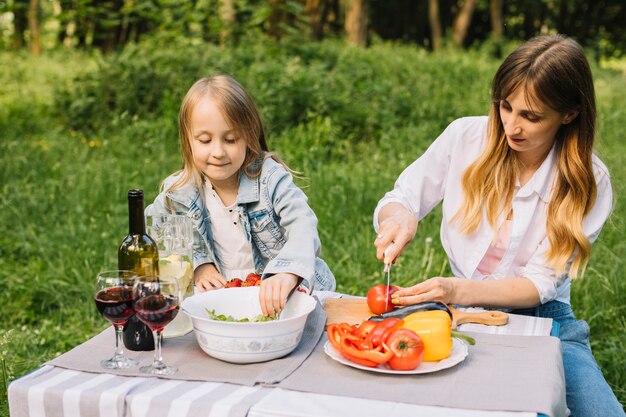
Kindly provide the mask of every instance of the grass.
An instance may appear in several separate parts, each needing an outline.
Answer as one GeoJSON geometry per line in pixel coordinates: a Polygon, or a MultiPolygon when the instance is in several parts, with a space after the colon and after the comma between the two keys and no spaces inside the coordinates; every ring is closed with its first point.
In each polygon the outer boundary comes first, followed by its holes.
{"type": "MultiPolygon", "coordinates": [[[[307,177],[300,181],[318,218],[324,257],[336,275],[340,292],[363,295],[372,284],[382,282],[382,268],[374,256],[371,214],[379,198],[392,187],[395,179],[455,117],[486,113],[490,80],[499,62],[481,51],[453,52],[432,55],[404,46],[376,45],[364,51],[331,43],[278,47],[250,44],[246,49],[230,51],[181,47],[181,51],[146,48],[107,58],[63,51],[35,58],[19,54],[0,52],[0,255],[0,379],[4,385],[107,328],[91,301],[94,277],[99,270],[115,267],[117,245],[127,230],[126,190],[135,187],[145,188],[147,202],[155,197],[161,180],[180,166],[176,133],[176,107],[191,79],[216,70],[233,73],[251,90],[268,122],[271,148],[279,152],[291,166],[307,177]],[[150,95],[151,109],[136,108],[143,95],[150,95]]],[[[623,71],[594,68],[599,106],[599,153],[611,171],[615,195],[615,211],[596,244],[585,277],[572,284],[572,303],[577,316],[590,322],[592,350],[620,402],[626,403],[626,316],[622,300],[626,285],[623,275],[626,246],[624,239],[626,209],[620,198],[626,191],[626,145],[622,139],[625,116],[626,76],[623,71]]],[[[394,278],[400,286],[450,271],[438,238],[440,215],[437,209],[420,224],[417,238],[394,269],[394,278]]],[[[8,414],[6,394],[0,395],[0,414],[8,414]]]]}

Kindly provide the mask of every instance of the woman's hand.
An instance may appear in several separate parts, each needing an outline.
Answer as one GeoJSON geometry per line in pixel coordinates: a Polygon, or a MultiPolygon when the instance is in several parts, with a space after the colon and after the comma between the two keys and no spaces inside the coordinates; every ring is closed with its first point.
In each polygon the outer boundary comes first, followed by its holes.
{"type": "Polygon", "coordinates": [[[452,304],[456,303],[455,298],[457,294],[457,286],[459,278],[434,277],[408,288],[402,288],[392,294],[391,298],[393,305],[402,306],[410,305],[422,302],[438,300],[448,304],[452,304]]]}
{"type": "Polygon", "coordinates": [[[279,273],[264,279],[261,282],[259,299],[261,305],[262,313],[267,316],[273,316],[279,313],[285,306],[287,297],[290,291],[299,283],[300,279],[298,276],[290,273],[279,273]]]}
{"type": "Polygon", "coordinates": [[[200,266],[196,268],[194,272],[194,276],[195,284],[199,291],[202,292],[218,289],[224,287],[227,281],[224,276],[221,275],[217,269],[214,264],[207,263],[200,266]]]}
{"type": "Polygon", "coordinates": [[[389,203],[382,208],[379,213],[379,224],[378,235],[374,243],[376,250],[376,255],[378,259],[386,263],[394,263],[398,256],[402,253],[404,249],[414,238],[417,230],[418,222],[414,214],[398,203],[389,203]],[[385,256],[385,251],[392,243],[394,245],[385,256]]]}

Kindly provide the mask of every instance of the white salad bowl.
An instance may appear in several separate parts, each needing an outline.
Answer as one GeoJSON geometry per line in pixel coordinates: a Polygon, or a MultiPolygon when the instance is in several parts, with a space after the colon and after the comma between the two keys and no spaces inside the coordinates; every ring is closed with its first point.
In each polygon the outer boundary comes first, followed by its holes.
{"type": "Polygon", "coordinates": [[[306,294],[296,291],[292,294],[279,320],[260,322],[240,322],[212,320],[207,312],[213,310],[218,315],[231,316],[236,319],[253,319],[261,314],[259,299],[259,287],[241,287],[237,288],[228,288],[200,293],[187,298],[182,303],[182,308],[191,318],[196,339],[203,351],[214,358],[233,363],[251,363],[267,361],[287,355],[296,348],[302,337],[307,317],[314,310],[316,303],[314,298],[306,294]]]}

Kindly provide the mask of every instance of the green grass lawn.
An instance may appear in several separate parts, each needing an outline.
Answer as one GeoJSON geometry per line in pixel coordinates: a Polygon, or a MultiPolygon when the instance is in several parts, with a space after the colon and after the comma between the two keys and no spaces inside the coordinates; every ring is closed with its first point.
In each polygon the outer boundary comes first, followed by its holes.
{"type": "MultiPolygon", "coordinates": [[[[268,124],[270,148],[279,152],[292,168],[303,173],[300,181],[318,217],[324,257],[337,277],[338,291],[363,295],[370,286],[383,280],[381,265],[375,258],[371,215],[378,199],[389,189],[400,172],[421,153],[449,122],[461,116],[487,113],[490,80],[500,62],[483,51],[427,53],[414,48],[380,44],[364,51],[329,42],[320,44],[273,46],[254,44],[235,50],[190,46],[169,50],[144,47],[105,58],[61,51],[36,59],[25,55],[0,52],[0,316],[0,379],[5,387],[11,381],[107,328],[91,300],[96,272],[116,265],[116,247],[127,232],[126,191],[130,188],[144,188],[148,202],[156,196],[161,179],[180,167],[176,129],[177,105],[194,78],[213,71],[229,72],[239,78],[255,96],[268,124]]],[[[622,139],[626,113],[626,74],[618,68],[610,70],[594,69],[599,107],[598,152],[611,171],[615,197],[615,211],[596,244],[585,276],[572,284],[572,304],[578,317],[589,321],[593,351],[606,377],[622,403],[626,403],[626,317],[624,304],[626,244],[624,237],[626,210],[621,197],[626,191],[626,142],[622,139]]],[[[400,286],[450,272],[438,238],[440,216],[437,209],[421,223],[416,240],[395,267],[394,278],[400,286]]],[[[7,414],[6,394],[0,395],[0,414],[7,414]]]]}

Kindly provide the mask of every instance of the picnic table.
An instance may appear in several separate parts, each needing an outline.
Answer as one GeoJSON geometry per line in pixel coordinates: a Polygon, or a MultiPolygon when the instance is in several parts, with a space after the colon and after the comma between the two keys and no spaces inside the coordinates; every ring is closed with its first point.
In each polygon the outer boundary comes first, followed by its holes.
{"type": "MultiPolygon", "coordinates": [[[[560,339],[549,335],[554,332],[551,319],[511,315],[508,325],[496,327],[473,324],[462,325],[458,329],[476,338],[476,345],[468,347],[468,355],[459,363],[449,368],[426,374],[398,375],[358,369],[344,365],[325,353],[326,336],[323,331],[326,318],[323,308],[319,305],[307,321],[305,336],[296,350],[286,357],[261,364],[239,365],[218,361],[201,351],[192,332],[184,336],[165,340],[162,352],[167,363],[179,368],[179,373],[166,377],[141,376],[137,370],[109,371],[99,368],[99,361],[109,355],[114,335],[111,328],[11,383],[8,389],[10,417],[61,416],[91,417],[126,416],[134,417],[251,416],[279,416],[328,417],[398,415],[431,416],[488,417],[567,416],[560,339]]],[[[143,363],[150,363],[153,352],[126,352],[143,363]]],[[[340,297],[338,293],[328,293],[319,298],[340,297]]]]}

